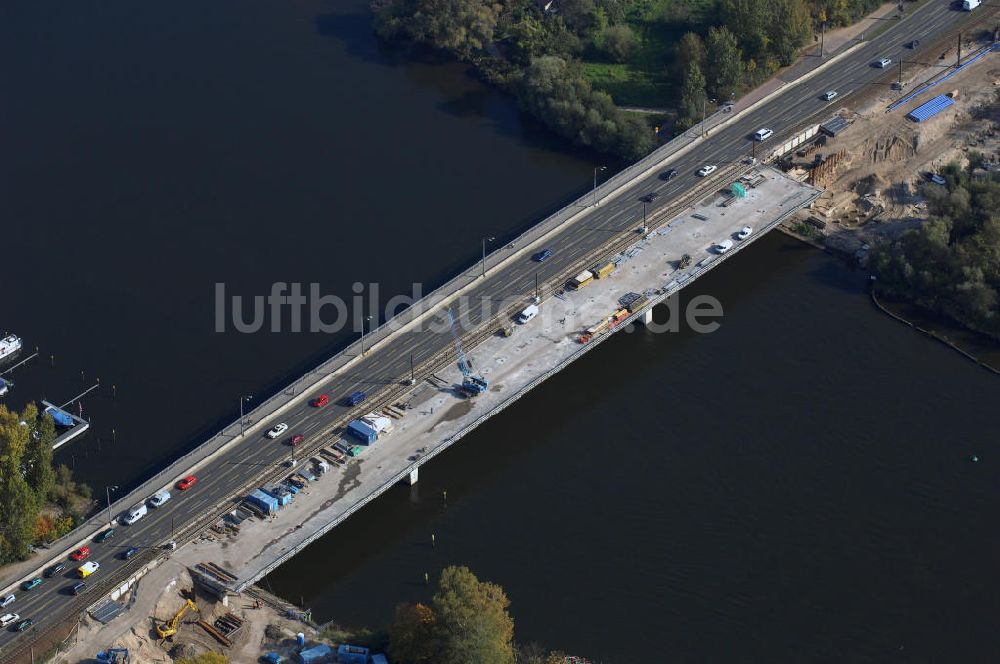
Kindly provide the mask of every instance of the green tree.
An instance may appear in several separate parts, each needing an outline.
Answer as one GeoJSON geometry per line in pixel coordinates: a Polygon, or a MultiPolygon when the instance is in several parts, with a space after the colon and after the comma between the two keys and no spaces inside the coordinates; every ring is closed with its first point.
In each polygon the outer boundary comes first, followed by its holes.
{"type": "Polygon", "coordinates": [[[33,542],[36,522],[39,510],[39,503],[31,487],[25,478],[23,462],[32,427],[21,424],[22,416],[0,405],[0,535],[0,562],[25,559],[29,554],[29,547],[33,542]]]}
{"type": "Polygon", "coordinates": [[[689,32],[684,34],[677,44],[675,52],[674,64],[676,73],[679,78],[687,75],[690,69],[691,63],[696,63],[700,71],[704,71],[705,61],[705,46],[700,36],[693,32],[689,32]]]}
{"type": "Polygon", "coordinates": [[[439,582],[439,589],[432,599],[432,605],[435,617],[435,632],[440,644],[440,654],[434,660],[436,664],[514,664],[513,637],[514,622],[507,611],[510,602],[500,586],[487,582],[481,582],[467,567],[447,567],[442,573],[439,582]]]}
{"type": "Polygon", "coordinates": [[[604,44],[604,50],[610,59],[615,62],[621,63],[627,61],[634,51],[637,43],[635,35],[630,27],[623,24],[611,26],[605,29],[602,36],[604,44]]]}
{"type": "Polygon", "coordinates": [[[52,465],[53,453],[53,445],[56,435],[54,422],[51,416],[46,414],[39,419],[37,409],[34,404],[30,404],[23,415],[23,421],[30,423],[30,430],[22,463],[24,470],[25,478],[35,495],[37,504],[41,505],[46,501],[53,486],[55,475],[52,465]]]}
{"type": "Polygon", "coordinates": [[[712,27],[709,31],[706,43],[706,57],[708,88],[709,92],[721,101],[727,100],[739,90],[742,84],[744,71],[744,65],[742,59],[742,52],[737,43],[735,36],[726,27],[716,28],[712,27]]]}
{"type": "Polygon", "coordinates": [[[680,106],[680,118],[679,123],[682,128],[687,128],[692,126],[701,119],[707,98],[705,89],[706,81],[697,63],[691,62],[683,81],[680,106]]]}
{"type": "Polygon", "coordinates": [[[376,31],[386,39],[401,36],[455,53],[460,59],[470,59],[492,42],[501,8],[500,4],[486,0],[373,0],[372,5],[376,18],[376,31]]]}

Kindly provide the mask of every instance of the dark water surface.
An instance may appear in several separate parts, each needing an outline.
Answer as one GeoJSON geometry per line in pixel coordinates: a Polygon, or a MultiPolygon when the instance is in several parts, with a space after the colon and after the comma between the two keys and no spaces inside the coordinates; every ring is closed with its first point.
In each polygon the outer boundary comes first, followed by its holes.
{"type": "MultiPolygon", "coordinates": [[[[519,636],[612,663],[658,661],[991,661],[998,650],[998,462],[994,455],[1000,382],[956,354],[874,311],[864,294],[865,276],[776,235],[763,240],[695,285],[724,302],[724,326],[712,336],[621,334],[426,466],[417,487],[395,489],[267,579],[275,591],[313,607],[320,618],[361,625],[383,625],[397,601],[426,599],[423,575],[462,562],[508,590],[519,636]]],[[[573,152],[523,121],[509,101],[467,77],[460,66],[421,62],[378,47],[363,3],[356,0],[142,4],[113,0],[81,6],[43,1],[0,6],[0,215],[4,284],[0,328],[15,330],[44,356],[16,376],[13,406],[40,395],[65,401],[100,377],[102,387],[83,400],[95,431],[58,454],[100,493],[108,482],[129,487],[234,416],[239,393],[265,395],[351,335],[214,334],[213,284],[224,281],[232,294],[266,294],[274,281],[321,283],[325,292],[350,296],[352,282],[379,282],[382,297],[409,291],[414,280],[432,287],[476,259],[482,235],[509,236],[587,187],[597,157],[573,152]]]]}

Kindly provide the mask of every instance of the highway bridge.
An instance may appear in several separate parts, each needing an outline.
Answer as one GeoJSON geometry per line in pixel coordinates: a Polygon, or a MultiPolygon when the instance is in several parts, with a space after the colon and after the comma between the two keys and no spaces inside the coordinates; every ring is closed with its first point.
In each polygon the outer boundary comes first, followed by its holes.
{"type": "MultiPolygon", "coordinates": [[[[71,595],[74,565],[29,592],[14,588],[16,601],[6,609],[36,622],[28,632],[0,631],[0,662],[26,661],[31,646],[37,655],[49,638],[65,635],[83,610],[155,558],[168,554],[161,546],[168,540],[186,543],[232,507],[235,498],[282,473],[289,447],[266,440],[263,433],[276,421],[288,422],[290,430],[306,435],[299,457],[324,443],[320,435],[344,425],[351,418],[398,399],[410,389],[411,368],[418,380],[455,361],[450,333],[418,324],[433,316],[443,319],[444,303],[461,293],[477,303],[464,320],[463,337],[468,348],[483,340],[540,289],[543,300],[575,274],[634,242],[643,216],[643,198],[654,192],[659,196],[645,206],[650,225],[655,226],[740,174],[751,149],[751,134],[765,126],[776,132],[762,147],[778,144],[804,127],[828,119],[856,93],[868,90],[873,85],[889,87],[896,71],[874,68],[871,63],[885,56],[897,62],[904,57],[904,45],[916,38],[926,45],[987,19],[986,11],[971,14],[954,10],[948,0],[930,0],[901,20],[896,20],[869,42],[853,45],[835,61],[814,59],[803,66],[807,71],[822,67],[821,72],[800,79],[742,112],[718,115],[709,138],[681,137],[605,183],[592,198],[589,194],[484,260],[485,276],[475,267],[430,296],[419,321],[415,309],[365,336],[365,353],[356,343],[251,414],[255,423],[243,435],[235,423],[198,450],[114,505],[116,515],[192,470],[199,477],[196,485],[186,492],[172,490],[173,499],[129,527],[118,526],[116,538],[98,545],[88,540],[108,523],[104,514],[74,532],[72,546],[87,540],[100,567],[80,596],[71,595]],[[370,395],[365,403],[352,409],[339,400],[358,389],[370,395]],[[323,409],[312,408],[307,401],[321,392],[331,395],[332,403],[323,409]],[[551,249],[553,256],[541,264],[532,260],[531,254],[543,247],[551,249]],[[705,164],[719,166],[712,176],[701,178],[694,173],[705,164]],[[141,553],[125,561],[121,552],[138,546],[141,553]],[[667,182],[659,175],[671,167],[679,173],[667,182]],[[827,90],[839,91],[834,103],[821,99],[827,90]]],[[[39,558],[37,575],[54,562],[67,562],[63,549],[46,559],[39,558]]],[[[913,60],[921,54],[906,50],[906,59],[913,60]]]]}

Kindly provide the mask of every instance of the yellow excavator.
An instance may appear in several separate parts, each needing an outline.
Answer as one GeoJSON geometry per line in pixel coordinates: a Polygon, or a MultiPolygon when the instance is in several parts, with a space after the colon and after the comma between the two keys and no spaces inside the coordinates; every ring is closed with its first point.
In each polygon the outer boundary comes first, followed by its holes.
{"type": "Polygon", "coordinates": [[[156,629],[158,636],[162,639],[168,638],[176,634],[178,625],[183,615],[189,610],[197,611],[198,607],[192,600],[187,599],[185,605],[181,607],[171,620],[158,625],[156,629]]]}

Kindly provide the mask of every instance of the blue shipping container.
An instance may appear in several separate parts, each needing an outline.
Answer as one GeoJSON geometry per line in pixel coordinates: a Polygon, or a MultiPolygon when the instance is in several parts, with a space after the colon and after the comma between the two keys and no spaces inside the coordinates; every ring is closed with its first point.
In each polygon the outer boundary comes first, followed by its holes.
{"type": "Polygon", "coordinates": [[[269,514],[278,511],[278,501],[272,496],[258,489],[253,492],[248,496],[248,500],[253,503],[269,514]]]}
{"type": "Polygon", "coordinates": [[[261,490],[274,498],[278,501],[279,507],[283,507],[291,503],[292,495],[288,490],[278,487],[263,488],[262,486],[261,490]]]}
{"type": "Polygon", "coordinates": [[[327,645],[321,644],[302,651],[298,654],[300,662],[304,664],[315,664],[328,662],[332,661],[333,650],[327,645]]]}
{"type": "Polygon", "coordinates": [[[368,648],[343,644],[339,646],[337,651],[339,664],[368,664],[368,648]]]}
{"type": "Polygon", "coordinates": [[[367,445],[373,443],[377,440],[377,431],[365,422],[358,420],[352,420],[347,427],[347,432],[367,445]]]}

